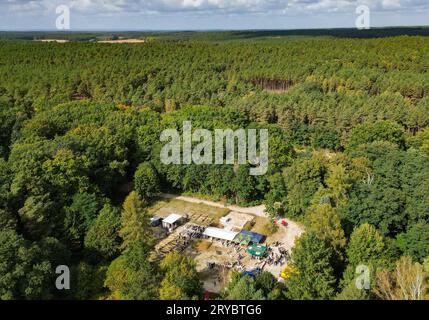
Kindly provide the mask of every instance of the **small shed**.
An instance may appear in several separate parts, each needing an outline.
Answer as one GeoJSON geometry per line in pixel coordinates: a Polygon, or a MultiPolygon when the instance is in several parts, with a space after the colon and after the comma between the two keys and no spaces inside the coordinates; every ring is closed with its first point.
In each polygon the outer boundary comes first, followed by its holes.
{"type": "Polygon", "coordinates": [[[161,225],[162,221],[162,218],[158,217],[152,217],[150,220],[150,224],[152,227],[156,227],[160,225],[161,225]]]}
{"type": "Polygon", "coordinates": [[[171,214],[162,221],[162,227],[169,230],[171,232],[181,224],[183,220],[183,216],[174,213],[172,214],[171,214]]]}
{"type": "Polygon", "coordinates": [[[247,236],[248,239],[250,236],[250,242],[257,244],[261,243],[265,240],[266,236],[261,234],[245,230],[243,230],[239,233],[242,234],[244,235],[242,236],[247,236]]]}

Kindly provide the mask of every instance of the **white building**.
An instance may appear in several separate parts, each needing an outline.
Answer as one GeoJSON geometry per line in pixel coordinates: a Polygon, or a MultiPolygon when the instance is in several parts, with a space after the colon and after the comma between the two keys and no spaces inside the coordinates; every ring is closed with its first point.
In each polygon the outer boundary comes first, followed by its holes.
{"type": "Polygon", "coordinates": [[[166,229],[168,229],[169,232],[171,232],[180,225],[183,221],[183,216],[174,213],[172,214],[171,214],[162,221],[162,227],[166,229]]]}

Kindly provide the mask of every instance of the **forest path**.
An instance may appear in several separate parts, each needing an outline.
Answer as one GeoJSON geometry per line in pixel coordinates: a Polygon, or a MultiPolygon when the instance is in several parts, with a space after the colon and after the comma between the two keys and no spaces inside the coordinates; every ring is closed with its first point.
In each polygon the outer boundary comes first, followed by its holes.
{"type": "Polygon", "coordinates": [[[193,203],[201,203],[207,205],[221,208],[225,208],[231,211],[234,211],[242,213],[246,213],[262,217],[267,217],[265,210],[266,209],[265,205],[256,206],[252,207],[243,207],[235,205],[226,205],[220,202],[211,201],[198,198],[194,197],[177,195],[166,193],[160,193],[159,196],[166,199],[175,199],[193,203]]]}

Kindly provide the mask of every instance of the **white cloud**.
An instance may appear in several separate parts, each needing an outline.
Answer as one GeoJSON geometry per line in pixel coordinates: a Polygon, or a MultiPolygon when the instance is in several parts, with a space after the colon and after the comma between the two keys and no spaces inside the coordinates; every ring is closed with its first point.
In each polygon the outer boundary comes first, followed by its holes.
{"type": "Polygon", "coordinates": [[[354,13],[356,7],[361,4],[367,4],[373,11],[380,12],[394,11],[399,13],[416,12],[429,9],[429,0],[423,0],[37,0],[0,0],[0,17],[4,13],[9,15],[30,13],[37,14],[55,11],[55,7],[61,4],[69,5],[72,10],[83,15],[103,15],[108,14],[112,15],[123,14],[189,14],[240,14],[244,15],[255,14],[263,15],[282,14],[293,15],[337,13],[354,13]]]}
{"type": "Polygon", "coordinates": [[[400,0],[383,0],[382,2],[382,6],[385,8],[400,8],[401,6],[400,0]]]}

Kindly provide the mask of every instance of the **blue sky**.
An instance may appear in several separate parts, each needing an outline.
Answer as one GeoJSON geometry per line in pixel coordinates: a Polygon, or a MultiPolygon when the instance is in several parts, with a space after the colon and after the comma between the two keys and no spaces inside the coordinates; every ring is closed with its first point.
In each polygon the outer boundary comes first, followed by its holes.
{"type": "Polygon", "coordinates": [[[354,27],[357,15],[355,11],[359,5],[368,5],[371,13],[371,27],[388,26],[404,26],[429,25],[429,0],[0,0],[0,30],[54,30],[57,17],[55,10],[58,5],[70,6],[71,30],[201,30],[224,29],[290,29],[313,28],[354,27]]]}

